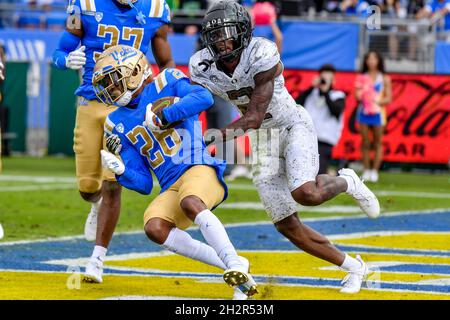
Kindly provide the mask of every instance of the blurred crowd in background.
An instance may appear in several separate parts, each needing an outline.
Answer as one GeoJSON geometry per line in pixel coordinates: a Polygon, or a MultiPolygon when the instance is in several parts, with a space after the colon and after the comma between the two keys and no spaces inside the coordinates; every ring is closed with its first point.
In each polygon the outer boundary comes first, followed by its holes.
{"type": "MultiPolygon", "coordinates": [[[[385,17],[401,19],[430,19],[437,22],[439,29],[450,30],[450,0],[307,0],[267,1],[244,0],[240,2],[248,7],[253,7],[256,3],[263,2],[270,3],[275,9],[277,16],[290,17],[301,16],[315,16],[319,17],[348,18],[362,17],[366,16],[370,6],[377,6],[385,17]]],[[[0,17],[0,27],[12,27],[42,29],[63,29],[66,15],[65,10],[69,0],[0,0],[0,9],[2,13],[0,17]]],[[[204,12],[214,0],[167,0],[173,16],[175,32],[194,33],[198,31],[198,25],[204,12]]]]}

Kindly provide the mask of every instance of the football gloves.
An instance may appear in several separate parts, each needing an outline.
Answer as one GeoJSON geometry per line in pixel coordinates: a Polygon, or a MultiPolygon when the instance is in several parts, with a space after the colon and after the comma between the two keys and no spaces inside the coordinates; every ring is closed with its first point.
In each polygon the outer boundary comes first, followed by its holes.
{"type": "Polygon", "coordinates": [[[106,146],[109,152],[110,152],[116,155],[120,155],[119,154],[122,149],[122,145],[120,137],[116,134],[111,134],[113,135],[108,136],[106,140],[106,146]]]}
{"type": "Polygon", "coordinates": [[[69,54],[66,58],[66,67],[70,69],[77,70],[81,69],[85,64],[86,62],[85,46],[83,46],[78,49],[69,53],[69,54]]]}
{"type": "Polygon", "coordinates": [[[125,172],[125,167],[121,160],[111,153],[101,149],[101,153],[102,165],[105,169],[108,169],[117,175],[121,175],[125,172]]]}
{"type": "Polygon", "coordinates": [[[145,120],[142,124],[150,130],[150,131],[159,133],[163,131],[164,130],[162,121],[161,120],[152,110],[152,105],[151,103],[147,105],[146,109],[146,113],[145,120]]]}

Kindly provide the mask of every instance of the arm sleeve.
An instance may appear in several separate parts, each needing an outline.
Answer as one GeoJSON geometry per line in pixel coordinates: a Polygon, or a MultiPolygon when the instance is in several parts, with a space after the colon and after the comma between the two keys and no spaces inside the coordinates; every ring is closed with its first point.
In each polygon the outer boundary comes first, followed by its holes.
{"type": "MultiPolygon", "coordinates": [[[[163,114],[166,121],[170,123],[186,119],[210,108],[214,102],[212,95],[208,90],[199,85],[190,85],[188,77],[183,77],[178,79],[173,85],[176,96],[181,97],[180,101],[163,110],[163,114]]],[[[167,72],[171,72],[169,69],[167,72]]]]}
{"type": "Polygon", "coordinates": [[[67,69],[66,64],[66,58],[69,53],[77,49],[81,39],[78,37],[72,34],[67,31],[64,31],[60,39],[58,46],[53,55],[53,62],[57,68],[63,70],[67,69]]]}
{"type": "Polygon", "coordinates": [[[125,166],[125,172],[121,175],[116,175],[116,178],[119,183],[126,188],[132,190],[144,195],[147,195],[151,193],[153,186],[153,178],[148,168],[142,160],[141,156],[133,146],[131,146],[123,135],[120,136],[122,143],[122,149],[120,155],[125,166]]]}

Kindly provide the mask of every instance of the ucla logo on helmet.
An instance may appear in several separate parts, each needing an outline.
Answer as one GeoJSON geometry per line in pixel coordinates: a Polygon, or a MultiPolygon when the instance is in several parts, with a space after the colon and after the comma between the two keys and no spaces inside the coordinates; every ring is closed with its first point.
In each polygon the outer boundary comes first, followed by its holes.
{"type": "Polygon", "coordinates": [[[128,59],[137,55],[138,54],[136,50],[134,48],[130,47],[123,47],[119,50],[116,50],[114,51],[110,54],[113,58],[115,60],[120,64],[127,60],[128,59]]]}

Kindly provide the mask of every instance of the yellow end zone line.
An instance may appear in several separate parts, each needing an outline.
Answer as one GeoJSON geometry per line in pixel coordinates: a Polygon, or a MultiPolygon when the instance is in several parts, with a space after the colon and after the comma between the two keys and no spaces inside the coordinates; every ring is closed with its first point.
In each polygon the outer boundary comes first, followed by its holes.
{"type": "MultiPolygon", "coordinates": [[[[367,291],[392,292],[402,293],[431,295],[450,296],[450,292],[439,292],[416,290],[395,289],[391,289],[371,287],[369,288],[363,287],[362,290],[367,291]]],[[[259,285],[262,285],[276,287],[278,286],[283,287],[300,287],[320,289],[336,289],[341,287],[339,286],[323,285],[319,286],[315,285],[297,284],[266,282],[260,282],[259,285]]],[[[70,273],[59,271],[40,271],[18,270],[12,270],[6,269],[0,271],[0,274],[9,272],[11,273],[34,274],[64,274],[71,275],[70,273]]],[[[105,277],[109,276],[128,277],[141,277],[170,278],[174,275],[167,275],[125,274],[108,273],[104,275],[105,277]]],[[[215,277],[199,279],[192,277],[186,277],[180,276],[176,278],[184,279],[194,279],[196,282],[205,284],[222,283],[222,281],[217,279],[217,274],[214,273],[215,277]]],[[[316,280],[319,278],[307,277],[290,277],[294,278],[310,280],[316,280]]],[[[321,278],[319,279],[335,281],[335,278],[321,278]]]]}

